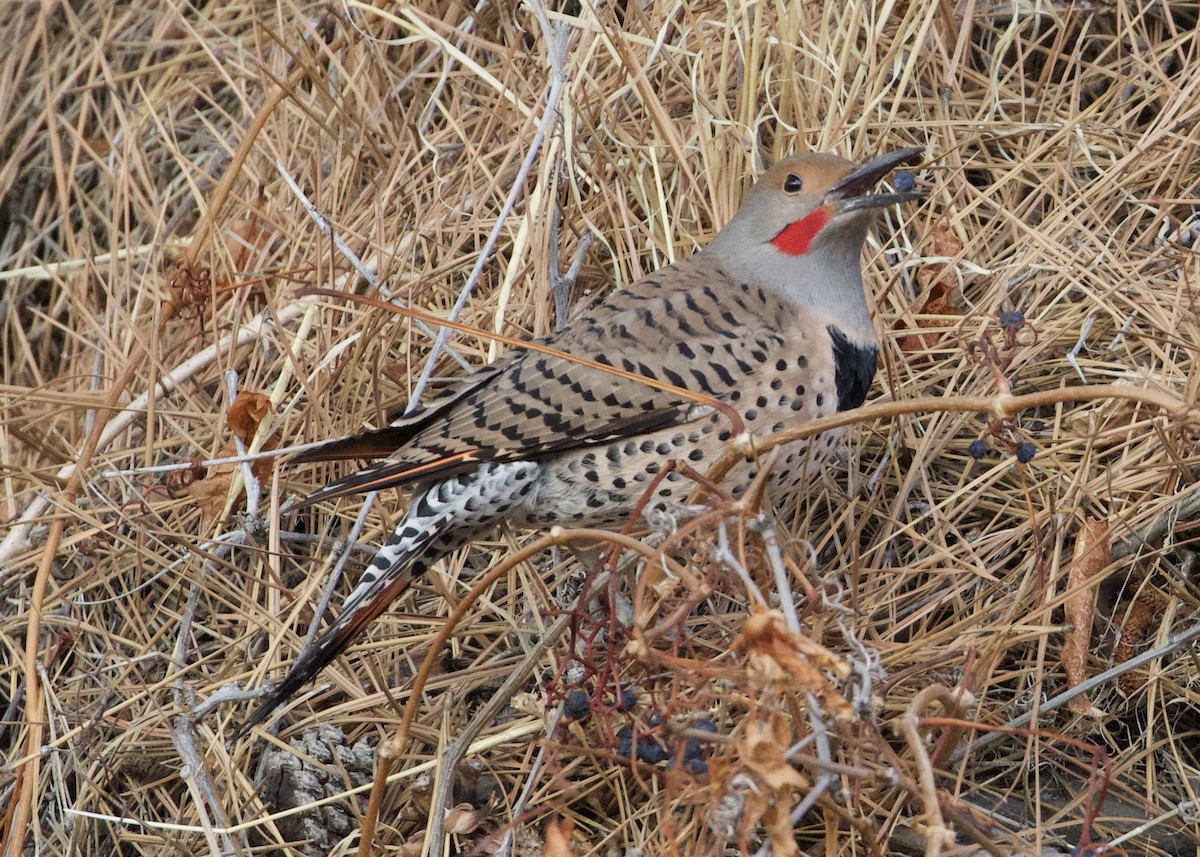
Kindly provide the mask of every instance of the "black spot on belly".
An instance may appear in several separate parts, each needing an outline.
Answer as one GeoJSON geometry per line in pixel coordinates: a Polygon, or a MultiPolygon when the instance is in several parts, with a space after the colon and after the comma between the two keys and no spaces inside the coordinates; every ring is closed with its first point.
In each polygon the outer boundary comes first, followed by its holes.
{"type": "Polygon", "coordinates": [[[839,411],[852,409],[860,406],[865,400],[875,373],[878,348],[874,345],[860,345],[852,343],[840,329],[830,324],[827,328],[831,338],[835,368],[835,382],[838,399],[837,407],[839,411]]]}

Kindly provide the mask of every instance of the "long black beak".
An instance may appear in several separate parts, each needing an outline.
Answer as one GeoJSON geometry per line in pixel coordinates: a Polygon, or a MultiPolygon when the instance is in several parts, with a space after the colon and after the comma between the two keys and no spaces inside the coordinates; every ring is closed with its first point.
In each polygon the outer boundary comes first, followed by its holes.
{"type": "Polygon", "coordinates": [[[923,147],[910,147],[883,154],[860,166],[835,184],[826,194],[825,203],[834,205],[840,213],[869,208],[885,207],[894,204],[923,199],[923,193],[912,191],[872,194],[870,190],[892,169],[902,164],[910,164],[919,161],[924,151],[923,147]]]}

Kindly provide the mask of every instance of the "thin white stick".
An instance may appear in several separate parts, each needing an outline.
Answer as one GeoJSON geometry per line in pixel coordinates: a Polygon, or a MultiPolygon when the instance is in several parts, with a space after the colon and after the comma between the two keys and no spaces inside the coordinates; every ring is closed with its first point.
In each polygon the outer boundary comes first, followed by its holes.
{"type": "Polygon", "coordinates": [[[324,446],[328,441],[322,440],[252,453],[194,461],[177,462],[172,464],[155,465],[117,470],[102,471],[100,475],[106,478],[115,478],[149,474],[158,474],[192,469],[197,467],[208,468],[231,464],[238,465],[302,452],[324,446]]]}
{"type": "Polygon", "coordinates": [[[1089,314],[1084,320],[1082,324],[1079,336],[1073,348],[1065,354],[1065,358],[1075,370],[1080,378],[1083,384],[1089,384],[1078,362],[1078,356],[1086,345],[1086,340],[1089,333],[1095,322],[1095,316],[1089,314]]]}
{"type": "Polygon", "coordinates": [[[156,251],[185,249],[192,243],[190,238],[177,239],[164,242],[146,244],[78,259],[71,259],[55,263],[43,263],[38,265],[0,271],[0,282],[17,279],[36,281],[47,281],[78,273],[86,273],[94,268],[116,261],[148,255],[156,251]]]}
{"type": "MultiPolygon", "coordinates": [[[[243,461],[241,465],[243,481],[246,492],[246,515],[252,520],[257,517],[259,503],[261,496],[261,483],[254,473],[250,463],[243,461]]],[[[227,409],[232,407],[238,394],[236,369],[228,368],[225,374],[228,398],[227,409]]],[[[234,438],[235,447],[240,457],[245,457],[247,453],[245,443],[242,438],[235,433],[234,438]]]]}

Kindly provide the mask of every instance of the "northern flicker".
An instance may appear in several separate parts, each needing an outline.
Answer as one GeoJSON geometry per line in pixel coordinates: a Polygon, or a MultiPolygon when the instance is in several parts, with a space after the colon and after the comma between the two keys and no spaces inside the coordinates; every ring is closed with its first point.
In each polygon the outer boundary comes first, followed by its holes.
{"type": "MultiPolygon", "coordinates": [[[[298,660],[242,726],[243,731],[260,722],[337,656],[435,561],[505,520],[518,527],[565,525],[612,527],[624,523],[652,478],[674,458],[698,467],[718,457],[732,434],[727,415],[672,392],[543,353],[518,349],[384,428],[337,440],[293,460],[382,459],[317,491],[298,506],[388,487],[413,487],[409,507],[328,629],[298,660]]],[[[916,192],[870,193],[891,168],[919,159],[921,147],[881,155],[859,167],[829,154],[800,154],[775,163],[748,191],[737,213],[705,248],[614,293],[590,314],[540,341],[555,349],[721,400],[737,411],[748,431],[777,430],[787,419],[820,417],[862,404],[876,370],[877,343],[862,286],[860,252],[868,229],[880,208],[920,198],[916,192]]],[[[786,446],[767,482],[776,499],[802,489],[812,468],[836,441],[835,433],[786,446]]],[[[674,471],[661,481],[654,503],[684,499],[693,486],[674,471]]],[[[725,479],[733,490],[748,483],[754,463],[748,462],[725,479]]]]}

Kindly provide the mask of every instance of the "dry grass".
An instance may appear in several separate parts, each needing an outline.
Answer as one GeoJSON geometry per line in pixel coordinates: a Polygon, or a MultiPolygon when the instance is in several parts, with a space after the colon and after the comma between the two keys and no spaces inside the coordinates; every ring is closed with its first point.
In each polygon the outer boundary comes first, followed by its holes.
{"type": "MultiPolygon", "coordinates": [[[[559,821],[574,820],[575,854],[709,854],[771,840],[776,854],[938,853],[940,822],[970,851],[1066,853],[1073,844],[1116,841],[1130,853],[1185,853],[1200,840],[1200,680],[1186,645],[1090,689],[1098,718],[1045,702],[1068,687],[1061,662],[1067,598],[1080,594],[1096,622],[1081,672],[1092,677],[1197,625],[1195,427],[1183,412],[1088,389],[1107,384],[1184,403],[1197,400],[1200,54],[1195,2],[999,3],[587,3],[547,14],[570,34],[556,112],[548,40],[531,5],[428,2],[376,11],[358,3],[303,6],[282,3],[26,4],[1,23],[0,302],[0,521],[0,648],[0,799],[8,843],[45,854],[289,853],[288,837],[318,835],[343,855],[357,848],[369,751],[397,729],[412,673],[471,577],[530,538],[505,532],[446,565],[288,709],[280,736],[224,745],[246,706],[195,707],[232,682],[257,687],[295,657],[361,503],[280,517],[278,505],[329,477],[321,468],[269,470],[258,501],[233,467],[113,477],[106,472],[230,454],[229,385],[271,398],[253,445],[286,445],[351,432],[405,403],[429,362],[431,338],[407,321],[348,303],[296,297],[303,285],[366,290],[343,252],[315,226],[286,175],[397,298],[439,314],[451,310],[496,225],[498,239],[458,317],[471,326],[529,338],[554,327],[550,246],[568,263],[585,234],[594,240],[571,296],[575,306],[699,246],[730,215],[755,167],[796,149],[830,149],[855,158],[903,145],[927,145],[926,204],[889,216],[869,245],[868,286],[884,345],[873,400],[1070,390],[999,423],[986,414],[937,409],[857,419],[844,466],[826,472],[786,528],[782,567],[761,552],[753,514],[719,502],[672,538],[687,586],[653,568],[613,576],[624,595],[575,610],[586,640],[563,633],[532,649],[580,584],[577,560],[547,551],[503,569],[443,648],[381,808],[379,848],[417,854],[434,797],[485,809],[481,823],[455,816],[462,849],[490,852],[519,813],[518,852],[558,854],[559,821]],[[623,761],[614,754],[615,730],[651,727],[661,741],[702,718],[717,724],[706,777],[623,761]],[[529,651],[534,675],[513,707],[483,719],[479,747],[444,781],[411,772],[442,754],[529,651]],[[617,679],[638,690],[634,712],[602,711],[547,735],[546,718],[577,673],[600,701],[617,679]],[[749,635],[750,598],[738,564],[771,599],[794,588],[809,648],[773,625],[749,635]],[[282,769],[300,759],[332,798],[329,810],[273,817],[282,769]],[[1107,520],[1114,549],[1099,578],[1068,584],[1083,522],[1107,520]],[[538,131],[545,135],[506,217],[501,212],[538,131]],[[1006,341],[997,313],[1019,309],[1028,324],[1006,341]],[[784,815],[809,794],[816,803],[792,833],[784,815]],[[633,649],[609,641],[665,621],[633,649]],[[1017,732],[963,731],[949,717],[1017,732]],[[1022,442],[1037,448],[1027,465],[1014,458],[1022,442]],[[636,600],[630,632],[620,598],[636,600]]],[[[487,362],[501,348],[484,336],[456,334],[429,372],[436,380],[487,362]]],[[[391,495],[372,509],[356,542],[375,545],[397,518],[391,495]]],[[[351,552],[348,575],[370,556],[351,552]]]]}

